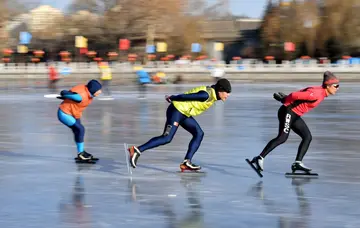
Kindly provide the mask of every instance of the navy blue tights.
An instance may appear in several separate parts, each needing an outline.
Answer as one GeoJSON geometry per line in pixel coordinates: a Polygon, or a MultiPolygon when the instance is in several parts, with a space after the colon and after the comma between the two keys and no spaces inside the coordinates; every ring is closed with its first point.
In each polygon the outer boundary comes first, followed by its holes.
{"type": "Polygon", "coordinates": [[[161,136],[155,137],[151,139],[146,143],[138,147],[141,152],[163,145],[167,144],[171,142],[177,130],[179,125],[192,134],[193,138],[191,139],[185,159],[191,160],[195,153],[198,149],[200,145],[204,135],[204,133],[199,125],[193,117],[187,117],[181,113],[171,104],[168,108],[166,114],[167,118],[163,134],[161,136]]]}

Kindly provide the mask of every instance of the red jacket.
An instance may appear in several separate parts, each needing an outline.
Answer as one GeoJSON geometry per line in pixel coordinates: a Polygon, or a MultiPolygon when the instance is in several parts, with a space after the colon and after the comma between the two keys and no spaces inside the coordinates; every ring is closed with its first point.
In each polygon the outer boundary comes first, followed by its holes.
{"type": "Polygon", "coordinates": [[[295,113],[300,116],[301,116],[308,112],[319,105],[327,96],[325,89],[321,86],[317,86],[313,87],[308,87],[299,91],[294,92],[289,94],[285,99],[284,105],[289,108],[295,113]]]}

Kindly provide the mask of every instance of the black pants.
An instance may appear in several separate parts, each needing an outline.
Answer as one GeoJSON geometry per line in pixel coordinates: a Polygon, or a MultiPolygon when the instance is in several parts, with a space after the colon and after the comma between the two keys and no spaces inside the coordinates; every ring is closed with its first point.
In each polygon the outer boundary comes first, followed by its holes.
{"type": "Polygon", "coordinates": [[[288,110],[285,106],[281,106],[278,111],[279,127],[279,131],[278,136],[270,141],[266,146],[260,155],[264,158],[268,154],[279,145],[283,143],[287,140],[290,133],[290,129],[292,130],[302,138],[302,140],[299,146],[296,161],[301,161],[306,153],[309,147],[312,137],[311,133],[303,119],[295,113],[290,110],[288,110]]]}

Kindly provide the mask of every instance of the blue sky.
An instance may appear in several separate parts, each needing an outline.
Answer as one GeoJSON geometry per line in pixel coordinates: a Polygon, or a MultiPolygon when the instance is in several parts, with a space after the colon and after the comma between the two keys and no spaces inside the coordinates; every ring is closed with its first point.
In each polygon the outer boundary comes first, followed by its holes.
{"type": "MultiPolygon", "coordinates": [[[[230,9],[233,14],[238,15],[246,15],[253,18],[258,18],[262,17],[263,11],[265,7],[267,0],[229,0],[230,2],[230,9]]],[[[67,6],[73,0],[41,0],[42,5],[43,4],[47,4],[57,8],[66,8],[66,4],[67,6]]],[[[209,2],[213,2],[215,0],[209,0],[209,2]]]]}

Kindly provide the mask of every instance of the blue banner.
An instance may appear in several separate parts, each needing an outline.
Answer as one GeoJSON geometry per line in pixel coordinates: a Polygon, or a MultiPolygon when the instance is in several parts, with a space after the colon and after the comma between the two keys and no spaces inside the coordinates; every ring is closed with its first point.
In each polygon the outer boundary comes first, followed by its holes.
{"type": "Polygon", "coordinates": [[[201,52],[201,45],[198,43],[192,43],[191,48],[191,52],[197,53],[201,52]]]}
{"type": "Polygon", "coordinates": [[[146,49],[146,53],[155,53],[155,45],[147,45],[146,49]]]}
{"type": "Polygon", "coordinates": [[[32,35],[28,32],[20,32],[19,38],[20,42],[20,44],[25,45],[29,44],[32,38],[32,35]]]}

